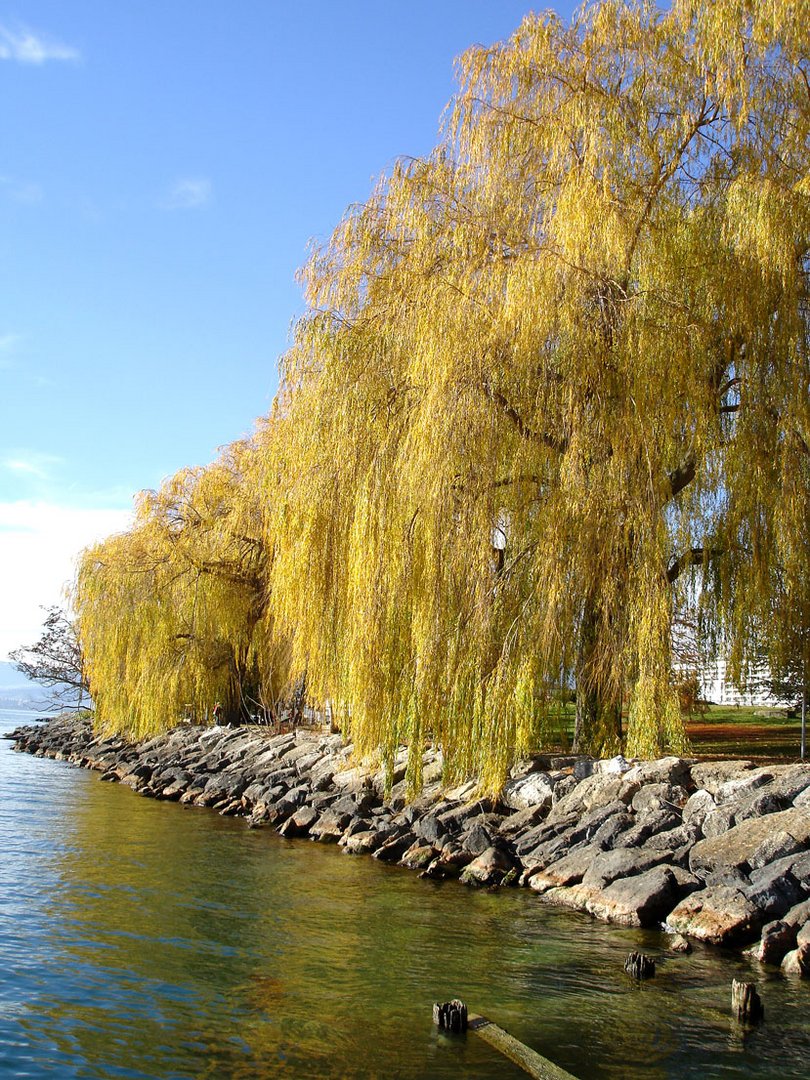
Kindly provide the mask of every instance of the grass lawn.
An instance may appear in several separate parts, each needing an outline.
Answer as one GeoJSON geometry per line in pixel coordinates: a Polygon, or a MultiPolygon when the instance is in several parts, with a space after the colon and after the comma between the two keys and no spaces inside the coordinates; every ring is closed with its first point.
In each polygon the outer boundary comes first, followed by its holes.
{"type": "Polygon", "coordinates": [[[722,706],[710,705],[704,714],[687,718],[687,731],[693,755],[700,758],[744,758],[763,763],[777,762],[784,763],[799,760],[801,723],[799,719],[789,719],[783,709],[742,706],[722,706]]]}

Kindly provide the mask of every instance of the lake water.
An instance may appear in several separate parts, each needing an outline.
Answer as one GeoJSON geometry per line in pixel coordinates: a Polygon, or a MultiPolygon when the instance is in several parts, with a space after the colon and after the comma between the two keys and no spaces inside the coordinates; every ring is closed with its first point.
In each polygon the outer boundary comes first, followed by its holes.
{"type": "MultiPolygon", "coordinates": [[[[753,968],[746,961],[699,948],[688,957],[666,955],[662,935],[610,928],[582,916],[546,909],[529,891],[475,892],[456,884],[421,881],[414,873],[307,841],[288,841],[208,811],[140,798],[123,786],[99,783],[98,774],[20,754],[0,744],[0,1077],[63,1078],[353,1078],[508,1079],[526,1075],[474,1036],[442,1036],[431,1025],[431,1002],[458,997],[582,1079],[726,1077],[805,1077],[810,1056],[810,986],[753,968]],[[765,1024],[744,1039],[729,1017],[731,978],[757,977],[766,1008],[765,1024]],[[637,986],[622,971],[625,956],[638,947],[658,957],[658,976],[637,986]]],[[[29,720],[30,714],[2,712],[0,733],[29,720]]]]}

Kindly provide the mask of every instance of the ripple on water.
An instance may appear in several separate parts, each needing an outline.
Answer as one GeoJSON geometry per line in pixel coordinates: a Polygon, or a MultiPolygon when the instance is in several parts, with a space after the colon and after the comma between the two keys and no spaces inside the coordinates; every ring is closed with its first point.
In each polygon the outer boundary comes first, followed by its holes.
{"type": "Polygon", "coordinates": [[[0,745],[0,942],[6,975],[0,983],[0,1075],[42,1077],[256,1078],[297,1077],[505,1078],[523,1075],[474,1037],[459,1041],[432,1029],[431,1001],[458,996],[582,1078],[803,1077],[810,1050],[810,992],[775,975],[765,981],[766,1027],[743,1040],[729,1020],[730,978],[750,970],[744,961],[697,949],[690,957],[667,957],[659,935],[607,928],[584,917],[545,908],[526,890],[495,894],[420,881],[411,873],[308,842],[290,842],[210,813],[138,798],[126,788],[98,783],[97,776],[58,763],[12,754],[0,745]],[[624,956],[636,947],[657,955],[659,972],[653,983],[636,985],[623,972],[624,956]]]}

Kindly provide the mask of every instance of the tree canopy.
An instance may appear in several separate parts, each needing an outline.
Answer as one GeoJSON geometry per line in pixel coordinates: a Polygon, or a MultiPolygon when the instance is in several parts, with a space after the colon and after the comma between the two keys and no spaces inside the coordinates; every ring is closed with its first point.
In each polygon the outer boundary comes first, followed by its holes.
{"type": "Polygon", "coordinates": [[[227,448],[216,463],[204,469],[184,469],[164,483],[159,491],[141,493],[133,528],[83,552],[75,592],[81,638],[98,715],[103,725],[140,736],[159,731],[185,716],[210,717],[214,703],[221,702],[223,717],[244,718],[271,709],[283,681],[283,650],[275,640],[266,600],[266,555],[260,532],[260,515],[252,475],[254,449],[248,441],[227,448]]]}
{"type": "MultiPolygon", "coordinates": [[[[217,490],[220,509],[204,528],[175,509],[178,479],[144,502],[134,531],[85,556],[77,593],[94,691],[130,656],[144,723],[154,725],[167,664],[186,697],[188,671],[210,697],[212,661],[204,649],[176,652],[193,616],[196,640],[224,642],[231,657],[254,659],[261,678],[305,680],[313,702],[332,701],[360,750],[390,758],[401,740],[411,744],[414,785],[425,737],[442,742],[448,778],[476,773],[495,788],[516,755],[542,744],[553,701],[573,676],[578,691],[577,746],[599,753],[620,747],[644,757],[685,745],[670,665],[672,614],[688,593],[728,645],[737,671],[760,648],[764,627],[776,661],[792,648],[790,628],[807,617],[810,588],[810,357],[808,351],[808,275],[810,271],[810,35],[806,0],[676,1],[668,8],[606,0],[583,7],[568,25],[551,13],[528,16],[510,39],[491,48],[473,48],[458,60],[459,87],[435,150],[426,160],[398,162],[365,204],[352,208],[301,273],[308,306],[282,364],[282,385],[272,415],[249,443],[251,478],[221,463],[194,475],[194,488],[217,490]],[[152,569],[139,578],[119,568],[145,561],[152,569]],[[222,569],[237,561],[238,582],[222,569]]],[[[105,698],[111,715],[134,707],[129,692],[105,698]]]]}

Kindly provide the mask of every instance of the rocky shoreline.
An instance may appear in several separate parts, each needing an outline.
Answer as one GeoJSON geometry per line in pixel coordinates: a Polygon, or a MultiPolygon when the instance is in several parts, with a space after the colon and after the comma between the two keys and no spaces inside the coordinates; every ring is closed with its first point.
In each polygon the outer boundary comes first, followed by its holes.
{"type": "Polygon", "coordinates": [[[810,978],[810,764],[757,767],[750,761],[699,762],[674,757],[631,763],[620,757],[603,761],[582,757],[540,756],[517,765],[498,799],[478,798],[474,780],[450,791],[441,785],[441,752],[425,750],[423,794],[414,802],[406,803],[404,748],[396,759],[393,788],[386,799],[383,772],[357,765],[341,736],[306,729],[275,736],[264,727],[180,727],[138,744],[95,735],[87,719],[63,716],[12,731],[15,749],[99,770],[102,780],[123,783],[144,796],[209,807],[222,814],[243,816],[252,827],[271,826],[287,838],[306,837],[414,869],[429,878],[457,878],[464,884],[482,887],[526,886],[544,903],[570,908],[622,926],[662,927],[681,936],[680,948],[689,948],[686,939],[747,950],[756,960],[810,978]]]}

